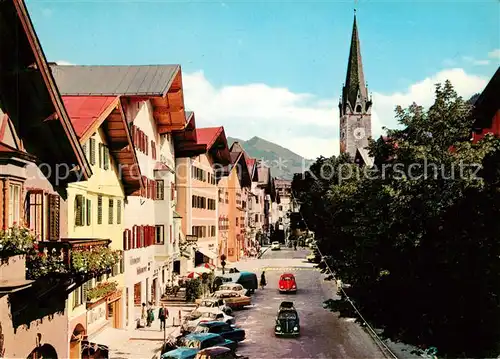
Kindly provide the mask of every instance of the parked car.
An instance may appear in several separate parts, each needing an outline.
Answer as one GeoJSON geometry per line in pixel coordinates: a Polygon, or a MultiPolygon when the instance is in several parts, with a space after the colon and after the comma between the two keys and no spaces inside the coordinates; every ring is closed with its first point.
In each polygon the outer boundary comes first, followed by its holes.
{"type": "Polygon", "coordinates": [[[191,333],[196,327],[200,322],[219,321],[224,322],[228,324],[234,324],[235,322],[234,317],[226,315],[225,313],[220,310],[216,308],[207,308],[207,311],[202,313],[198,318],[191,320],[185,320],[181,327],[181,333],[185,334],[187,333],[191,333]]]}
{"type": "Polygon", "coordinates": [[[280,250],[281,248],[281,246],[279,242],[277,241],[275,241],[271,243],[271,250],[280,250]]]}
{"type": "Polygon", "coordinates": [[[232,309],[228,306],[226,304],[224,300],[224,299],[217,298],[213,297],[206,297],[208,298],[197,299],[196,302],[198,304],[198,308],[197,309],[201,311],[206,311],[205,308],[217,308],[224,312],[227,315],[232,315],[232,309]]]}
{"type": "Polygon", "coordinates": [[[162,354],[160,359],[194,359],[200,351],[212,347],[223,347],[230,351],[228,352],[234,353],[237,343],[223,338],[217,334],[207,333],[199,333],[197,334],[191,334],[180,339],[180,347],[162,354]]]}
{"type": "Polygon", "coordinates": [[[276,318],[275,329],[275,336],[300,336],[300,326],[299,317],[293,302],[285,301],[280,305],[276,318]]]}
{"type": "Polygon", "coordinates": [[[280,293],[288,292],[291,293],[296,293],[297,291],[297,286],[295,278],[293,274],[289,273],[285,273],[280,276],[278,288],[280,293]]]}
{"type": "Polygon", "coordinates": [[[254,293],[258,286],[258,282],[257,275],[254,273],[245,271],[241,271],[241,272],[225,274],[221,276],[222,281],[226,284],[230,282],[240,284],[247,290],[249,294],[254,293]]]}
{"type": "Polygon", "coordinates": [[[237,347],[237,343],[231,340],[225,339],[221,336],[217,334],[211,333],[194,333],[188,335],[181,339],[182,347],[195,348],[200,350],[211,347],[218,346],[229,348],[233,353],[237,347]]]}
{"type": "Polygon", "coordinates": [[[237,329],[234,325],[230,325],[226,323],[218,321],[214,321],[208,322],[199,323],[193,332],[194,333],[213,333],[221,335],[223,338],[238,342],[240,342],[244,340],[246,336],[245,330],[238,328],[237,329]]]}
{"type": "Polygon", "coordinates": [[[250,359],[247,357],[241,356],[234,353],[229,349],[224,347],[209,347],[211,348],[204,349],[198,352],[195,358],[196,359],[250,359]]]}
{"type": "Polygon", "coordinates": [[[160,359],[194,359],[199,351],[199,349],[193,348],[184,347],[180,347],[173,350],[167,352],[161,355],[160,359]]]}
{"type": "Polygon", "coordinates": [[[216,298],[223,299],[226,305],[232,309],[240,309],[246,306],[251,305],[251,298],[247,296],[241,295],[237,292],[230,290],[219,290],[212,294],[216,298]]]}
{"type": "Polygon", "coordinates": [[[241,285],[242,284],[234,283],[227,283],[223,284],[217,289],[221,291],[227,290],[228,291],[233,291],[238,293],[243,296],[246,296],[248,291],[248,290],[241,285]]]}

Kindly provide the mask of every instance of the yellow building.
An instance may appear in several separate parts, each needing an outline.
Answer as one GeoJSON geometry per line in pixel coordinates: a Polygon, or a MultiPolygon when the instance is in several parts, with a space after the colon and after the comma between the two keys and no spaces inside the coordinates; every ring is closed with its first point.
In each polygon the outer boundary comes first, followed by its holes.
{"type": "MultiPolygon", "coordinates": [[[[123,251],[124,209],[124,201],[126,196],[141,188],[141,176],[130,134],[123,112],[119,97],[95,97],[70,96],[62,97],[85,154],[91,166],[93,174],[89,180],[69,184],[67,191],[67,215],[68,237],[76,243],[84,238],[86,247],[91,239],[94,246],[109,246],[112,250],[123,251]]],[[[82,335],[92,341],[92,335],[106,326],[122,328],[124,324],[125,311],[123,290],[124,286],[123,259],[111,269],[89,280],[85,284],[74,289],[69,295],[67,304],[70,332],[72,336],[82,335]]],[[[80,341],[70,337],[70,358],[79,358],[81,351],[80,341]]],[[[73,261],[76,253],[72,253],[73,261]]]]}

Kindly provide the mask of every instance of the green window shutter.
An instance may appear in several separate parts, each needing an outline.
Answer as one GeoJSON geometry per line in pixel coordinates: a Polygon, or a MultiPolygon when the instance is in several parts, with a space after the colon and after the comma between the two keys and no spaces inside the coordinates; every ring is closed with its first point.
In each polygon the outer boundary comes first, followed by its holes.
{"type": "Polygon", "coordinates": [[[110,166],[109,148],[105,146],[103,146],[104,158],[104,169],[107,170],[108,170],[110,166]]]}
{"type": "Polygon", "coordinates": [[[90,161],[91,165],[95,165],[96,163],[96,142],[94,138],[92,136],[89,140],[90,153],[89,158],[90,156],[90,161]]]}
{"type": "Polygon", "coordinates": [[[104,156],[103,149],[104,147],[102,143],[99,143],[98,147],[99,151],[99,168],[103,168],[104,166],[104,156]]]}
{"type": "Polygon", "coordinates": [[[87,209],[86,216],[86,222],[87,226],[90,226],[91,224],[91,217],[92,219],[91,211],[92,207],[91,204],[91,200],[87,199],[86,202],[87,209]]]}
{"type": "Polygon", "coordinates": [[[121,200],[117,200],[117,224],[121,224],[121,216],[122,206],[122,202],[121,200]]]}
{"type": "Polygon", "coordinates": [[[109,207],[108,218],[108,222],[109,224],[113,224],[113,217],[114,203],[113,199],[109,199],[109,207]]]}
{"type": "Polygon", "coordinates": [[[97,218],[98,216],[97,220],[98,224],[102,224],[103,209],[102,204],[102,197],[100,194],[98,197],[98,201],[97,218]]]}
{"type": "Polygon", "coordinates": [[[83,226],[84,206],[84,199],[82,195],[76,195],[75,198],[75,225],[78,226],[83,226]]]}

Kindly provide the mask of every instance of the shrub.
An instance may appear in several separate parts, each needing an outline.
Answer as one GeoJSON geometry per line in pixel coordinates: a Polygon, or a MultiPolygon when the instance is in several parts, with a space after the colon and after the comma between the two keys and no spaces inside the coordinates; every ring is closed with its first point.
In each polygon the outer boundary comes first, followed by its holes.
{"type": "Polygon", "coordinates": [[[203,283],[202,283],[201,279],[197,278],[198,279],[191,279],[186,282],[186,300],[189,302],[193,302],[202,295],[202,287],[203,283]]]}

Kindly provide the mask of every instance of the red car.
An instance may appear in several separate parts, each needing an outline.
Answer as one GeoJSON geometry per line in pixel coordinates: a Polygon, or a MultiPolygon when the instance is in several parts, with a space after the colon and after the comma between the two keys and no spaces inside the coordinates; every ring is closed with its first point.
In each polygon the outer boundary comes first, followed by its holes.
{"type": "Polygon", "coordinates": [[[290,273],[285,273],[280,276],[279,283],[279,293],[288,292],[296,293],[297,289],[296,281],[294,275],[290,273]]]}

